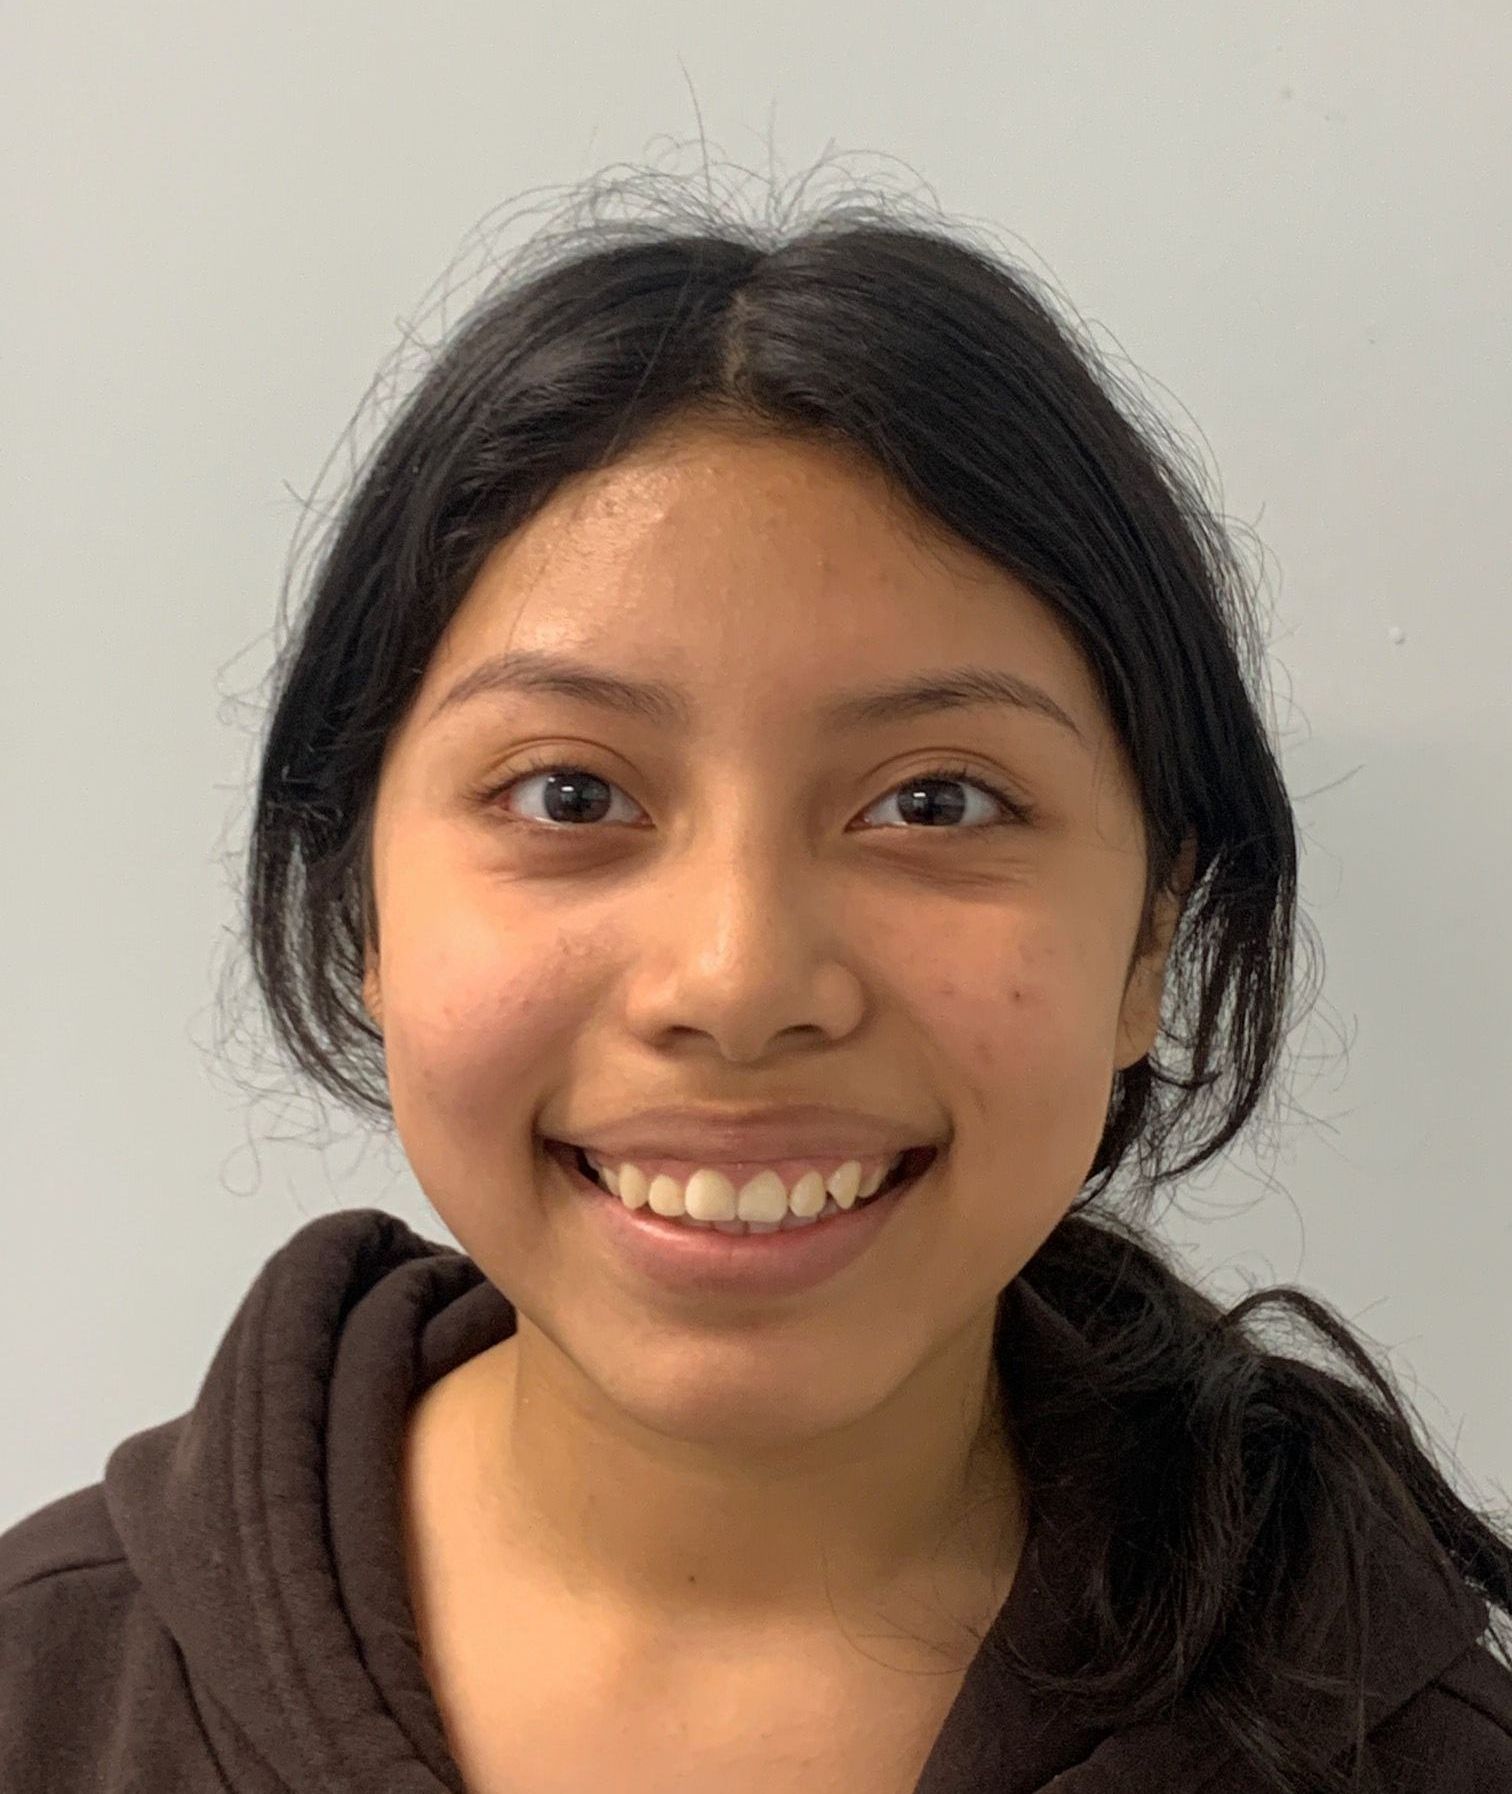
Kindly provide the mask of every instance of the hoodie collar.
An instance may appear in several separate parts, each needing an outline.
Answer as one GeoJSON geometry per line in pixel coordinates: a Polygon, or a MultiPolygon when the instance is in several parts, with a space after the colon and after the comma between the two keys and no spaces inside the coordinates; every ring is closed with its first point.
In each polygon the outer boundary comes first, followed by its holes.
{"type": "MultiPolygon", "coordinates": [[[[424,1673],[406,1581],[399,1493],[405,1422],[411,1406],[434,1381],[515,1331],[515,1310],[466,1254],[416,1235],[402,1220],[376,1209],[352,1209],[310,1221],[267,1261],[235,1313],[189,1412],[124,1440],[109,1457],[104,1478],[106,1503],[138,1582],[181,1653],[191,1690],[237,1794],[320,1788],[327,1794],[467,1794],[424,1673]]],[[[971,1665],[914,1794],[1166,1794],[1215,1787],[1242,1794],[1248,1785],[1198,1715],[1181,1707],[1164,1719],[1106,1734],[1081,1728],[1059,1705],[1032,1694],[1002,1650],[1010,1641],[1037,1662],[1068,1671],[1080,1660],[1064,1594],[1078,1573],[1074,1526],[1053,1496],[1038,1502],[1014,1585],[971,1665]]],[[[1437,1675],[1484,1630],[1486,1607],[1467,1590],[1458,1602],[1401,1546],[1372,1553],[1369,1725],[1380,1722],[1437,1675]]],[[[1021,1280],[1015,1286],[1024,1328],[1066,1325],[1021,1280]]],[[[1321,1708],[1316,1723],[1347,1741],[1347,1722],[1321,1708]]]]}

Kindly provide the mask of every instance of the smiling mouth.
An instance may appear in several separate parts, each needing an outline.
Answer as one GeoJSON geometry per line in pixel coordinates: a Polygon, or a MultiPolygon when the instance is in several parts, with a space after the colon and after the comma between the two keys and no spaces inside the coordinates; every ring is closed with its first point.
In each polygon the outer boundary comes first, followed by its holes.
{"type": "MultiPolygon", "coordinates": [[[[903,1151],[887,1176],[873,1193],[856,1201],[853,1208],[860,1209],[921,1176],[938,1156],[939,1148],[934,1145],[925,1145],[903,1151]]],[[[543,1137],[543,1143],[549,1155],[566,1168],[572,1169],[608,1197],[615,1194],[604,1183],[600,1173],[589,1160],[584,1149],[574,1143],[543,1137]]]]}

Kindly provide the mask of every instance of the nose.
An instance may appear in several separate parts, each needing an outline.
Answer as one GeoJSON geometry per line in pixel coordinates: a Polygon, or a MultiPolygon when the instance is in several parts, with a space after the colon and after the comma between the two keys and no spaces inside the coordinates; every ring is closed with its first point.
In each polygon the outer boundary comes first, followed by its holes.
{"type": "Polygon", "coordinates": [[[692,1032],[709,1038],[732,1062],[756,1062],[794,1044],[794,1036],[811,1036],[815,1046],[842,1039],[857,1026],[865,1007],[862,984],[851,964],[843,926],[815,880],[805,882],[789,858],[730,837],[723,849],[687,856],[661,890],[649,891],[643,953],[638,955],[631,984],[630,1023],[644,1039],[664,1044],[672,1036],[692,1032]]]}

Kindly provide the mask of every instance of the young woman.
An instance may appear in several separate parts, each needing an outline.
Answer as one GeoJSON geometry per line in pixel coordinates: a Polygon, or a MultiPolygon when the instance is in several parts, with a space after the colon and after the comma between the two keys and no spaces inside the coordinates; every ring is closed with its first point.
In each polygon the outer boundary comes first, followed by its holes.
{"type": "Polygon", "coordinates": [[[1152,1194],[1233,1142],[1272,1088],[1287,1031],[1298,925],[1295,817],[1261,715],[1255,621],[1220,525],[1023,277],[959,235],[881,204],[840,206],[780,232],[691,207],[550,238],[454,332],[355,483],[278,672],[249,858],[250,951],[279,1039],[314,1084],[392,1125],[459,1254],[370,1209],[307,1224],[259,1272],[187,1413],[119,1444],[100,1481],[33,1514],[0,1539],[0,1782],[10,1794],[176,1789],[771,1794],[1059,1794],[1512,1788],[1512,1683],[1495,1628],[1512,1603],[1512,1544],[1445,1482],[1385,1377],[1329,1307],[1287,1288],[1220,1309],[1187,1284],[1147,1227],[1152,1194]],[[1266,1311],[1309,1324],[1337,1355],[1331,1370],[1267,1337],[1266,1311]]]}

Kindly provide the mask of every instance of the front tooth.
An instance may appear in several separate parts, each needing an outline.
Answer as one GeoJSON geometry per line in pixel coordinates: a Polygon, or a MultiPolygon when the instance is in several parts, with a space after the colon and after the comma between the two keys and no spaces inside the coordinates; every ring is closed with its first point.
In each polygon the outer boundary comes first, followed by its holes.
{"type": "Polygon", "coordinates": [[[858,1160],[849,1160],[838,1168],[827,1181],[827,1190],[842,1210],[848,1210],[855,1203],[861,1182],[861,1166],[858,1160]]]}
{"type": "Polygon", "coordinates": [[[643,1171],[633,1164],[625,1163],[619,1169],[615,1193],[627,1208],[634,1210],[646,1206],[649,1196],[649,1183],[643,1171]]]}
{"type": "Polygon", "coordinates": [[[782,1179],[770,1169],[758,1174],[745,1184],[739,1193],[736,1218],[744,1222],[778,1223],[789,1213],[787,1188],[782,1179]]]}
{"type": "Polygon", "coordinates": [[[654,1213],[664,1217],[674,1217],[686,1214],[686,1209],[682,1182],[664,1172],[651,1180],[648,1193],[649,1205],[654,1213]]]}
{"type": "Polygon", "coordinates": [[[751,1178],[737,1193],[731,1179],[713,1168],[700,1168],[689,1178],[685,1190],[686,1214],[696,1219],[710,1221],[734,1221],[776,1224],[789,1214],[789,1200],[786,1185],[774,1171],[766,1170],[751,1178]]]}
{"type": "Polygon", "coordinates": [[[823,1175],[814,1169],[804,1174],[793,1187],[789,1200],[789,1206],[793,1214],[801,1218],[813,1218],[818,1216],[828,1198],[823,1175]]]}
{"type": "Polygon", "coordinates": [[[817,1218],[830,1195],[841,1209],[850,1209],[858,1199],[872,1195],[892,1169],[892,1164],[881,1168],[862,1181],[860,1163],[852,1159],[836,1169],[827,1182],[817,1170],[806,1172],[788,1194],[778,1174],[769,1170],[758,1174],[737,1194],[730,1179],[713,1168],[699,1168],[684,1187],[664,1173],[651,1180],[634,1163],[599,1167],[599,1176],[610,1191],[633,1210],[649,1205],[656,1214],[713,1222],[738,1220],[769,1224],[780,1222],[790,1213],[801,1218],[817,1218]]]}
{"type": "Polygon", "coordinates": [[[732,1180],[713,1168],[700,1168],[688,1180],[685,1192],[686,1213],[693,1218],[711,1222],[737,1219],[737,1199],[732,1180]]]}

